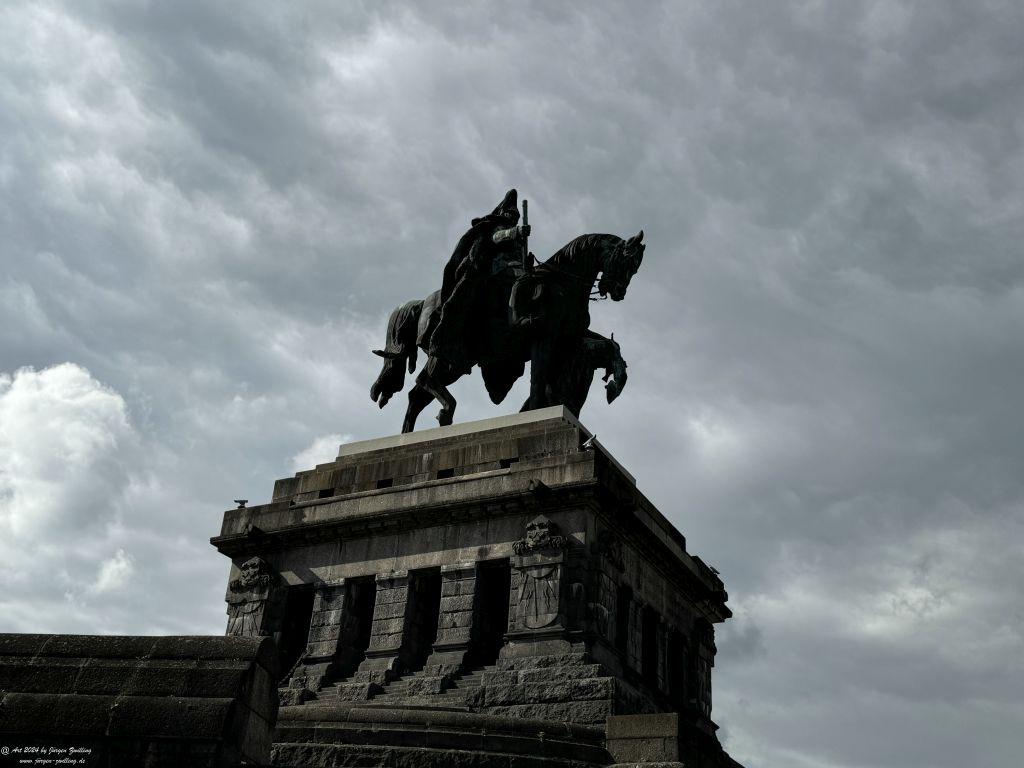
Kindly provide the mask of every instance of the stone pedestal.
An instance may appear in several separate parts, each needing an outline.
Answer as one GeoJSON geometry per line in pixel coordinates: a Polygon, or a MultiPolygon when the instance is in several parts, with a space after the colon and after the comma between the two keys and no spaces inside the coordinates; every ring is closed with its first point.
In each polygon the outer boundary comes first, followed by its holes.
{"type": "MultiPolygon", "coordinates": [[[[226,511],[222,531],[213,543],[240,564],[258,556],[282,579],[283,589],[317,588],[298,682],[317,697],[303,706],[326,707],[347,701],[379,708],[405,706],[468,710],[480,715],[562,721],[592,728],[617,715],[664,713],[682,707],[685,717],[713,729],[709,716],[713,625],[731,616],[719,576],[686,549],[686,540],[637,488],[631,475],[563,408],[552,408],[340,446],[337,459],[276,482],[271,503],[226,511]],[[345,584],[361,584],[359,605],[365,656],[351,674],[344,673],[345,584]],[[686,645],[690,661],[671,662],[673,650],[686,645]],[[377,596],[371,609],[372,582],[377,596]]],[[[291,599],[286,628],[303,624],[297,608],[311,603],[291,599]]]]}

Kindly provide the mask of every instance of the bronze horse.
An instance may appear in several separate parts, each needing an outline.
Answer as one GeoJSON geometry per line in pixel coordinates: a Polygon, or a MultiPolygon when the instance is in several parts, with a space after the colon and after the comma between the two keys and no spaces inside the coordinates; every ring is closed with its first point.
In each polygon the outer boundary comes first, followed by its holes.
{"type": "MultiPolygon", "coordinates": [[[[626,382],[626,366],[617,343],[590,330],[589,306],[596,281],[598,296],[618,301],[624,298],[632,277],[639,269],[645,248],[642,231],[627,240],[611,234],[587,234],[579,236],[507,287],[494,279],[491,289],[483,292],[466,316],[464,340],[467,359],[479,366],[491,401],[499,404],[524,371],[526,360],[531,362],[531,391],[522,411],[562,404],[577,416],[586,399],[595,369],[604,368],[608,403],[618,396],[626,382]]],[[[394,394],[402,389],[406,370],[415,372],[418,348],[425,350],[432,314],[438,312],[438,291],[423,299],[409,302],[395,309],[389,319],[386,348],[373,352],[384,358],[383,368],[370,390],[371,397],[382,409],[394,394]]],[[[410,393],[402,432],[412,432],[419,413],[435,398],[442,406],[437,418],[441,426],[452,423],[456,402],[447,387],[467,372],[436,356],[429,356],[410,393]]]]}

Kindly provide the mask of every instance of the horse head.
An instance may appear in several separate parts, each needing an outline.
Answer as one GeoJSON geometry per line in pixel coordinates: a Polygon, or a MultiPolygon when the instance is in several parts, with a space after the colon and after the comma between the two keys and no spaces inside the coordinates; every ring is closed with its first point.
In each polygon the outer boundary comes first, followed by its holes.
{"type": "Polygon", "coordinates": [[[618,244],[613,247],[604,262],[600,279],[598,283],[598,291],[602,297],[608,296],[615,301],[621,301],[624,297],[632,277],[639,269],[645,248],[643,241],[643,230],[627,240],[619,240],[618,244]]]}

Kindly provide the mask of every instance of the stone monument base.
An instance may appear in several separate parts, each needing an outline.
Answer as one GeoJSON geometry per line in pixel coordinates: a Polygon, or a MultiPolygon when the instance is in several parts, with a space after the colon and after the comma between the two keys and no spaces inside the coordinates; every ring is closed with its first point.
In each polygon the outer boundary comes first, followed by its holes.
{"type": "Polygon", "coordinates": [[[634,479],[566,408],[555,407],[340,446],[337,459],[276,482],[271,502],[227,511],[215,546],[234,561],[227,594],[230,633],[273,635],[282,653],[281,704],[275,759],[279,765],[480,765],[569,767],[611,764],[612,756],[603,751],[603,726],[613,716],[679,712],[688,726],[706,736],[700,747],[713,767],[722,753],[711,717],[711,676],[715,652],[713,626],[731,616],[723,584],[715,572],[687,550],[685,538],[637,488],[634,479]]]}
{"type": "Polygon", "coordinates": [[[434,708],[324,705],[318,703],[280,709],[272,763],[280,768],[315,768],[321,766],[404,766],[411,768],[532,768],[591,768],[608,765],[612,760],[604,747],[605,729],[564,723],[470,713],[434,708]]]}

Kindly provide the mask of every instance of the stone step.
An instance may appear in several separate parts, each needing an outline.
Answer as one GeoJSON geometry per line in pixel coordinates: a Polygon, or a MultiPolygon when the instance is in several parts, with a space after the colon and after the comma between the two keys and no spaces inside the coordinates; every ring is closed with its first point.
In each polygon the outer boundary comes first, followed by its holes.
{"type": "MultiPolygon", "coordinates": [[[[467,670],[453,679],[449,688],[439,693],[409,695],[409,682],[420,678],[426,673],[423,668],[409,672],[385,685],[381,691],[371,697],[370,701],[383,705],[389,705],[407,703],[414,700],[421,705],[453,706],[464,707],[471,694],[482,687],[488,674],[512,672],[502,668],[501,664],[496,663],[467,670]]],[[[521,671],[522,682],[544,680],[555,683],[555,678],[574,678],[580,675],[587,677],[598,674],[602,671],[598,665],[580,665],[567,674],[550,669],[528,667],[521,671]]],[[[341,689],[351,682],[347,678],[329,683],[322,688],[316,698],[322,701],[339,698],[341,689]]]]}
{"type": "Polygon", "coordinates": [[[439,714],[436,710],[391,710],[380,706],[372,718],[375,727],[367,727],[363,719],[350,723],[323,722],[280,722],[274,749],[274,764],[296,768],[311,765],[380,766],[397,764],[423,766],[427,768],[450,768],[457,765],[478,768],[507,768],[510,764],[522,768],[586,768],[606,765],[611,759],[602,744],[592,737],[578,738],[557,724],[551,724],[556,733],[540,733],[529,727],[523,729],[516,718],[506,721],[489,717],[486,728],[480,728],[479,716],[468,712],[439,714]],[[360,762],[364,758],[371,758],[370,762],[360,762]],[[467,718],[463,725],[458,718],[467,718]]]}
{"type": "Polygon", "coordinates": [[[338,683],[331,683],[321,687],[317,694],[317,699],[332,698],[337,695],[338,683]]]}
{"type": "MultiPolygon", "coordinates": [[[[497,666],[493,664],[466,671],[452,681],[451,687],[438,693],[409,695],[409,682],[425,675],[423,668],[408,673],[383,686],[382,690],[370,697],[369,702],[383,706],[414,703],[418,706],[431,706],[465,708],[467,704],[467,698],[482,686],[485,674],[497,671],[497,666]]],[[[317,701],[332,701],[343,697],[342,692],[352,683],[348,678],[327,683],[317,694],[317,701]]]]}

